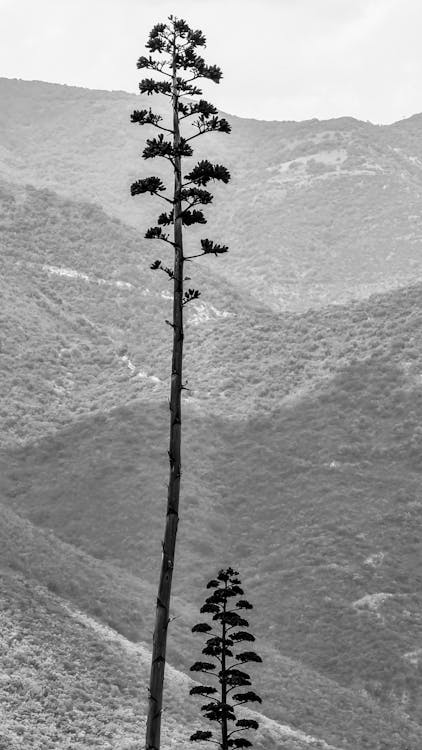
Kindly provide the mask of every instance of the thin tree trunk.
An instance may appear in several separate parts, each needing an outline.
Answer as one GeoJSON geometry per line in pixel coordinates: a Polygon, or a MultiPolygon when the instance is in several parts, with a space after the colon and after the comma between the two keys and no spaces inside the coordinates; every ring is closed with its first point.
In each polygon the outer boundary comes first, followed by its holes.
{"type": "MultiPolygon", "coordinates": [[[[181,468],[181,400],[182,378],[183,334],[183,255],[181,201],[180,197],[181,183],[181,157],[176,155],[174,174],[174,243],[175,247],[174,266],[173,333],[173,349],[171,379],[170,403],[169,480],[165,531],[157,603],[150,678],[149,705],[146,734],[146,750],[160,750],[160,737],[167,635],[172,579],[178,522],[181,468]]],[[[179,147],[180,139],[175,53],[174,48],[173,59],[173,144],[175,149],[179,147]]]]}
{"type": "MultiPolygon", "coordinates": [[[[227,605],[227,599],[224,597],[223,604],[222,635],[222,660],[221,665],[222,671],[221,694],[221,700],[223,705],[222,722],[221,726],[222,734],[222,741],[221,746],[222,750],[228,750],[228,732],[226,708],[227,700],[226,662],[226,629],[225,616],[227,605]]],[[[227,589],[227,580],[225,583],[225,589],[227,589]]]]}

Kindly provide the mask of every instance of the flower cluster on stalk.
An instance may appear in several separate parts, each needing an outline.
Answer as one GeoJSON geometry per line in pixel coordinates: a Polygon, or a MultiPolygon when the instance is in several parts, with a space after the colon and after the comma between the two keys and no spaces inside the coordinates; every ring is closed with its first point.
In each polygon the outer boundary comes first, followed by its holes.
{"type": "Polygon", "coordinates": [[[200,707],[204,717],[219,724],[218,738],[210,731],[199,730],[190,736],[190,741],[210,741],[219,746],[221,750],[252,747],[252,743],[243,733],[248,730],[258,730],[258,721],[250,718],[239,718],[235,710],[250,703],[262,703],[261,699],[257,693],[250,689],[252,684],[250,675],[242,668],[244,664],[262,662],[261,657],[253,650],[244,650],[244,644],[254,642],[256,638],[248,631],[249,623],[241,614],[244,610],[252,610],[252,606],[245,598],[238,572],[230,567],[219,572],[216,578],[209,581],[206,587],[214,591],[206,599],[199,612],[211,616],[212,622],[201,622],[192,627],[192,632],[206,634],[207,638],[202,654],[213,661],[197,661],[190,667],[191,671],[212,678],[215,685],[196,685],[189,690],[191,695],[204,697],[208,700],[200,707]]]}

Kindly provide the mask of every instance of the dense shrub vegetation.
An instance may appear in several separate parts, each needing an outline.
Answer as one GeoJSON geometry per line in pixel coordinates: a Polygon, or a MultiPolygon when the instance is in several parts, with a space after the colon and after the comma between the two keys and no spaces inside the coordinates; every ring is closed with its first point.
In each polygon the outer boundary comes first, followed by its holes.
{"type": "MultiPolygon", "coordinates": [[[[192,648],[189,632],[209,569],[236,561],[255,605],[254,630],[264,662],[255,682],[268,716],[346,750],[418,750],[422,746],[421,617],[422,286],[420,282],[420,117],[382,129],[345,118],[327,123],[257,123],[232,119],[237,135],[223,159],[233,171],[236,200],[229,199],[214,220],[227,229],[238,271],[222,258],[219,275],[192,262],[189,272],[203,292],[197,307],[188,310],[185,408],[188,416],[183,493],[189,513],[182,517],[170,659],[178,669],[188,670],[192,648]],[[321,308],[323,301],[343,301],[351,294],[361,300],[321,308]],[[251,211],[250,183],[260,186],[251,211]],[[263,224],[271,228],[265,237],[257,237],[263,224]]],[[[149,207],[140,218],[129,203],[115,203],[136,175],[124,175],[120,164],[135,163],[136,148],[128,138],[127,118],[134,100],[126,95],[2,81],[0,87],[20,126],[12,129],[3,113],[0,126],[4,139],[0,193],[2,332],[0,411],[2,421],[1,482],[2,649],[7,658],[1,697],[14,703],[0,740],[8,748],[56,748],[73,726],[71,746],[135,750],[141,676],[133,671],[133,656],[75,623],[74,607],[134,642],[150,642],[152,601],[161,537],[156,508],[165,502],[168,348],[171,295],[166,280],[148,272],[149,253],[135,226],[147,223],[149,207]],[[88,102],[105,131],[79,124],[88,102]],[[69,718],[59,726],[54,716],[69,706],[69,718]],[[97,201],[100,181],[102,207],[86,201],[97,201]]],[[[305,740],[276,736],[266,727],[261,746],[304,750],[305,740]]],[[[190,736],[190,715],[184,713],[185,735],[170,721],[175,742],[190,736]]],[[[181,710],[179,703],[168,708],[172,717],[181,710]]]]}
{"type": "MultiPolygon", "coordinates": [[[[8,342],[3,353],[4,363],[1,407],[7,433],[21,440],[65,424],[73,418],[140,398],[167,397],[167,347],[170,331],[163,321],[170,314],[170,288],[155,274],[148,274],[144,248],[136,232],[106,217],[102,211],[90,205],[61,200],[49,193],[28,188],[22,193],[4,184],[0,198],[4,226],[2,233],[4,252],[2,259],[3,328],[8,342]],[[74,237],[74,227],[78,225],[80,236],[74,237]],[[60,270],[80,275],[59,275],[60,270]]],[[[222,414],[229,411],[240,416],[271,411],[284,399],[303,394],[344,367],[346,380],[350,361],[396,362],[403,369],[402,386],[405,391],[418,381],[422,338],[422,317],[420,286],[371,297],[368,301],[297,314],[285,313],[277,315],[257,305],[214,274],[192,263],[192,274],[204,293],[196,309],[187,309],[187,349],[188,397],[200,405],[215,400],[222,414]]]]}
{"type": "MultiPolygon", "coordinates": [[[[272,305],[274,309],[305,308],[330,302],[340,302],[422,277],[420,198],[422,194],[422,129],[420,115],[384,128],[348,118],[301,122],[262,122],[228,116],[233,132],[230,139],[215,139],[207,134],[195,155],[225,164],[232,175],[231,187],[216,191],[215,207],[210,210],[209,230],[216,239],[226,241],[232,251],[221,271],[230,282],[234,280],[258,299],[272,305]]],[[[128,186],[140,176],[137,172],[139,149],[138,134],[126,126],[132,109],[151,106],[151,99],[118,92],[102,92],[48,84],[0,79],[0,93],[5,113],[0,121],[0,135],[4,150],[0,156],[4,174],[14,181],[52,188],[68,198],[99,203],[110,216],[118,216],[143,231],[155,215],[153,200],[142,208],[128,196],[128,186]]],[[[167,118],[164,103],[156,111],[167,118]]],[[[165,178],[165,169],[157,176],[165,178]]]]}

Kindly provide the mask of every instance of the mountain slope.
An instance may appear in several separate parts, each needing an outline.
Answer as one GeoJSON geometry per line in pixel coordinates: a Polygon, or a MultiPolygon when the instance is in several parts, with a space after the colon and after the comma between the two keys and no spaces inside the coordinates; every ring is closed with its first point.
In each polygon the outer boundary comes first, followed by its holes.
{"type": "MultiPolygon", "coordinates": [[[[419,570],[421,509],[418,439],[422,405],[420,385],[386,356],[351,365],[319,391],[269,417],[230,422],[186,410],[185,445],[187,457],[175,592],[200,602],[202,585],[213,568],[236,560],[256,608],[256,636],[344,685],[366,690],[386,705],[420,718],[421,714],[419,636],[422,607],[419,570]],[[398,431],[395,427],[411,404],[414,416],[398,431]]],[[[112,412],[106,420],[85,420],[57,436],[4,454],[3,486],[8,505],[96,556],[143,575],[152,583],[160,550],[164,489],[165,455],[157,449],[164,441],[165,427],[156,408],[145,403],[112,412]]],[[[267,676],[267,704],[277,717],[277,672],[267,676]]],[[[377,747],[383,735],[378,730],[367,747],[377,747]]]]}
{"type": "MultiPolygon", "coordinates": [[[[73,747],[83,750],[94,747],[124,750],[140,750],[145,729],[139,706],[139,699],[149,671],[150,654],[144,646],[136,645],[39,586],[31,586],[20,576],[2,571],[0,575],[2,598],[0,647],[3,653],[3,672],[0,684],[0,700],[7,703],[7,714],[2,723],[0,739],[8,750],[15,750],[24,744],[28,750],[73,747]]],[[[162,750],[187,745],[190,733],[201,726],[193,706],[186,699],[193,681],[168,665],[167,670],[167,690],[171,696],[171,713],[167,712],[163,723],[162,750]]],[[[314,747],[336,750],[333,746],[257,714],[262,723],[255,742],[258,750],[269,746],[299,750],[314,747]]]]}
{"type": "MultiPolygon", "coordinates": [[[[0,285],[3,299],[2,327],[6,341],[3,351],[1,410],[4,420],[3,441],[23,441],[64,426],[74,419],[138,399],[167,399],[170,330],[164,321],[171,315],[171,294],[166,277],[148,268],[153,257],[139,240],[136,231],[110,218],[93,205],[63,200],[48,191],[19,190],[3,182],[0,198],[3,227],[0,285]]],[[[422,318],[420,286],[372,297],[366,302],[298,314],[276,314],[256,305],[252,299],[199,263],[191,263],[190,276],[202,293],[200,300],[187,306],[185,375],[188,381],[187,402],[199,409],[209,408],[218,413],[244,417],[277,409],[284,398],[287,403],[317,387],[354,359],[362,360],[377,352],[403,364],[416,381],[421,370],[422,318]]],[[[221,268],[226,258],[214,263],[214,268],[221,268]]]]}
{"type": "MultiPolygon", "coordinates": [[[[421,716],[417,630],[420,609],[415,528],[419,525],[420,396],[422,319],[420,285],[373,297],[364,302],[300,314],[258,311],[249,297],[242,298],[237,288],[221,284],[198,264],[194,271],[205,293],[205,316],[193,306],[188,310],[186,375],[194,388],[186,397],[185,487],[186,519],[182,518],[178,592],[191,590],[190,601],[199,603],[200,589],[212,568],[226,561],[229,548],[248,579],[263,615],[260,625],[278,648],[344,685],[360,685],[385,702],[405,705],[413,716],[421,716]],[[274,576],[283,571],[278,599],[274,600],[274,576]],[[299,629],[295,615],[304,608],[299,629]],[[296,570],[290,559],[301,561],[296,570]],[[273,527],[281,512],[283,521],[273,527]]],[[[164,501],[166,468],[167,394],[166,286],[140,262],[137,232],[109,219],[101,210],[29,188],[23,192],[3,184],[3,244],[6,346],[2,406],[6,427],[2,486],[11,507],[91,554],[139,574],[153,587],[162,526],[155,505],[164,501]]],[[[270,699],[275,707],[275,686],[270,699]]]]}
{"type": "MultiPolygon", "coordinates": [[[[168,392],[163,380],[167,378],[170,331],[164,320],[171,316],[171,293],[167,277],[149,270],[149,265],[155,256],[147,255],[136,231],[108,217],[96,206],[62,200],[50,192],[15,188],[7,183],[1,183],[0,199],[2,220],[1,233],[2,256],[0,285],[3,301],[2,326],[6,340],[2,372],[4,408],[7,412],[6,429],[18,439],[23,439],[34,426],[36,433],[67,422],[82,412],[110,407],[116,403],[142,395],[148,398],[168,392]],[[22,401],[22,388],[25,392],[25,405],[22,401]]],[[[194,334],[200,323],[216,320],[223,322],[234,315],[237,307],[242,307],[237,290],[197,264],[192,263],[192,274],[204,297],[191,315],[188,309],[187,322],[194,334]]]]}
{"type": "MultiPolygon", "coordinates": [[[[1,573],[2,592],[7,586],[10,590],[3,598],[1,647],[6,655],[0,689],[1,702],[7,701],[8,713],[2,725],[0,739],[9,750],[15,750],[24,743],[27,750],[73,747],[83,750],[95,747],[117,750],[140,750],[145,729],[139,706],[139,699],[149,671],[150,654],[144,646],[134,644],[82,612],[39,587],[30,591],[28,585],[19,577],[1,573]]],[[[167,691],[171,696],[171,712],[166,712],[162,735],[162,749],[188,746],[189,735],[201,726],[194,708],[186,699],[193,680],[167,665],[167,691]]],[[[254,745],[260,750],[269,746],[292,750],[307,750],[314,747],[323,750],[340,750],[328,743],[258,714],[251,714],[261,723],[254,745]]]]}
{"type": "MultiPolygon", "coordinates": [[[[107,742],[126,750],[139,750],[134,738],[142,733],[143,708],[139,705],[149,668],[149,652],[143,643],[133,644],[140,634],[150,632],[153,591],[134,577],[108,563],[103,563],[56,539],[52,533],[41,530],[0,505],[1,528],[0,578],[4,676],[0,684],[0,693],[9,706],[8,718],[3,727],[9,749],[23,736],[27,748],[55,747],[54,743],[70,741],[70,734],[80,749],[95,746],[108,747],[107,742]],[[55,713],[65,709],[63,719],[58,725],[55,713]],[[32,713],[30,719],[26,713],[29,700],[32,713]],[[131,636],[129,642],[121,633],[131,636]],[[69,720],[73,728],[69,733],[69,720]]],[[[278,722],[259,716],[264,729],[263,746],[301,750],[309,747],[382,748],[391,736],[397,747],[417,748],[421,730],[398,712],[387,714],[369,696],[343,688],[300,664],[278,654],[262,641],[259,649],[264,659],[259,689],[265,700],[264,707],[278,722]]],[[[170,666],[166,694],[165,741],[180,743],[199,716],[197,704],[185,700],[189,680],[170,666]]],[[[189,626],[196,621],[197,613],[177,596],[173,601],[173,619],[170,643],[170,661],[183,662],[183,653],[193,660],[195,647],[189,626]]]]}
{"type": "MultiPolygon", "coordinates": [[[[209,226],[231,242],[231,254],[207,266],[192,262],[188,272],[203,297],[187,308],[184,410],[183,495],[170,654],[173,666],[186,671],[194,657],[190,634],[208,577],[221,565],[236,564],[255,607],[252,625],[265,661],[256,678],[268,718],[298,731],[294,734],[269,723],[265,746],[309,747],[305,734],[344,750],[420,750],[422,717],[420,622],[422,618],[420,567],[421,507],[422,337],[420,227],[421,156],[420,115],[381,129],[348,118],[322,123],[262,123],[234,118],[232,139],[210,139],[203,152],[233,170],[233,192],[217,192],[209,226]],[[362,300],[320,308],[325,301],[348,300],[355,295],[362,300]]],[[[82,748],[119,742],[133,749],[134,712],[121,707],[138,703],[142,683],[123,667],[123,698],[110,702],[109,674],[121,670],[120,650],[143,662],[143,644],[138,651],[102,626],[134,641],[150,641],[167,478],[168,379],[171,294],[166,277],[148,270],[157,250],[141,235],[155,213],[151,204],[130,201],[126,188],[143,167],[138,155],[145,134],[128,125],[128,114],[142,100],[120,92],[108,93],[2,79],[0,91],[7,105],[0,115],[1,152],[0,213],[2,320],[1,414],[4,424],[0,462],[1,563],[6,570],[7,629],[28,644],[18,661],[19,694],[30,695],[34,669],[40,670],[49,617],[54,620],[54,638],[46,663],[59,660],[59,704],[34,692],[33,715],[46,714],[33,748],[65,741],[51,718],[69,700],[66,672],[79,667],[83,622],[101,653],[104,632],[111,643],[99,681],[100,690],[92,705],[83,695],[72,718],[82,733],[68,745],[82,748]],[[113,725],[90,722],[96,703],[110,707],[113,725]],[[37,665],[30,664],[30,618],[37,620],[37,665]],[[68,659],[59,642],[70,642],[68,659]]],[[[7,728],[6,744],[29,738],[25,700],[7,728]]],[[[177,702],[169,710],[170,742],[181,743],[179,693],[186,676],[173,684],[177,702]]],[[[94,693],[95,657],[78,674],[88,694],[94,693]]]]}
{"type": "MultiPolygon", "coordinates": [[[[422,268],[421,254],[422,228],[419,208],[422,191],[422,140],[419,115],[391,126],[380,127],[348,118],[320,121],[278,123],[229,117],[234,130],[230,136],[207,136],[198,147],[197,158],[206,156],[228,166],[234,178],[228,187],[215,189],[215,207],[208,212],[211,233],[217,241],[228,241],[232,251],[218,272],[237,282],[257,298],[276,309],[302,309],[331,302],[340,302],[421,278],[422,268]]],[[[0,94],[5,106],[0,120],[1,168],[5,177],[19,184],[28,182],[38,187],[48,187],[68,197],[99,203],[111,216],[118,216],[144,232],[158,212],[153,200],[130,199],[129,186],[134,179],[153,172],[168,179],[160,164],[147,165],[138,157],[149,131],[129,124],[131,110],[152,105],[149,99],[120,92],[102,92],[44,83],[0,79],[0,94]]],[[[153,106],[161,113],[164,105],[158,100],[153,106]]]]}

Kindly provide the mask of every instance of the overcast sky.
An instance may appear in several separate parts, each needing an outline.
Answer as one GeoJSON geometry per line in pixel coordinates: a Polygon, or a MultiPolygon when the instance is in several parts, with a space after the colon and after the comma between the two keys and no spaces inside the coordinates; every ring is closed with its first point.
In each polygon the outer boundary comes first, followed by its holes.
{"type": "Polygon", "coordinates": [[[151,27],[172,13],[183,18],[193,27],[202,29],[207,38],[206,60],[222,67],[224,76],[220,84],[212,89],[212,101],[228,113],[260,119],[295,120],[349,115],[377,123],[389,123],[422,111],[422,0],[0,0],[0,76],[56,82],[96,88],[136,91],[140,73],[136,69],[136,59],[145,52],[144,45],[151,27]]]}

